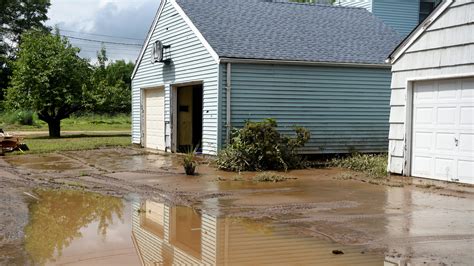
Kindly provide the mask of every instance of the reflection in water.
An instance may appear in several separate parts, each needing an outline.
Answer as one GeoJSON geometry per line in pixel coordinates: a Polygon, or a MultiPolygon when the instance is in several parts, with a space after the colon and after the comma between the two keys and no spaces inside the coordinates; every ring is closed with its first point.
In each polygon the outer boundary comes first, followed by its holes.
{"type": "Polygon", "coordinates": [[[384,259],[382,255],[363,254],[358,247],[344,247],[326,240],[296,235],[287,227],[269,223],[255,222],[246,219],[218,218],[205,214],[199,214],[190,208],[180,207],[173,207],[150,201],[140,203],[134,203],[132,209],[132,236],[143,265],[215,265],[270,264],[285,265],[289,264],[320,265],[381,265],[384,259]],[[343,249],[345,254],[340,257],[331,253],[336,249],[343,249]]]}
{"type": "Polygon", "coordinates": [[[118,219],[123,221],[123,211],[124,205],[121,199],[103,196],[98,194],[64,190],[58,191],[38,190],[34,192],[40,200],[29,203],[29,222],[25,228],[25,249],[33,263],[42,265],[50,261],[54,261],[54,258],[61,257],[63,250],[69,247],[73,241],[82,238],[81,229],[94,222],[97,223],[97,234],[104,238],[106,237],[107,229],[112,223],[113,219],[118,217],[118,219]]]}
{"type": "Polygon", "coordinates": [[[130,203],[117,198],[104,196],[98,194],[72,191],[53,191],[39,190],[34,192],[40,200],[29,203],[30,220],[25,229],[25,249],[34,264],[87,265],[140,265],[140,259],[143,265],[252,265],[264,264],[285,265],[291,264],[308,265],[381,265],[384,260],[382,255],[361,252],[363,247],[343,246],[324,239],[294,235],[293,231],[286,226],[268,221],[256,222],[248,219],[236,218],[217,218],[206,213],[201,214],[190,208],[184,207],[172,207],[158,202],[136,200],[130,203]],[[343,250],[345,255],[333,255],[332,250],[343,250]]]}

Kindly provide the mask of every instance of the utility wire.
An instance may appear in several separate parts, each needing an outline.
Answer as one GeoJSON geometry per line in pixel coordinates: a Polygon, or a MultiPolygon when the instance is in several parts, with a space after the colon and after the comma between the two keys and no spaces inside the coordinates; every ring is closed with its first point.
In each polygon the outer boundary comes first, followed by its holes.
{"type": "MultiPolygon", "coordinates": [[[[91,43],[73,40],[74,41],[71,41],[72,44],[81,48],[89,48],[101,50],[101,44],[97,43],[91,43]]],[[[127,51],[131,51],[135,52],[136,51],[140,51],[140,48],[138,47],[133,47],[116,45],[112,45],[106,44],[105,46],[107,50],[116,50],[127,51]]]]}
{"type": "Polygon", "coordinates": [[[75,31],[69,30],[59,29],[60,32],[66,32],[82,34],[87,35],[96,36],[105,37],[121,39],[136,40],[140,41],[144,41],[144,39],[133,38],[127,37],[117,36],[101,34],[88,33],[84,32],[75,31]]]}
{"type": "Polygon", "coordinates": [[[92,39],[82,38],[66,35],[62,35],[61,33],[61,36],[66,37],[72,39],[85,41],[92,42],[100,43],[113,44],[120,45],[133,46],[140,47],[143,45],[141,44],[123,43],[119,42],[115,42],[92,39]]]}

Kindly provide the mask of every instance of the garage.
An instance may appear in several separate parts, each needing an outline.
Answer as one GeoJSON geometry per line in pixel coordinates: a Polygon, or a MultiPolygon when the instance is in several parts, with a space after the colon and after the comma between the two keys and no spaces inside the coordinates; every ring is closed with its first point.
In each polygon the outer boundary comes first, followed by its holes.
{"type": "Polygon", "coordinates": [[[424,182],[423,179],[474,184],[474,52],[474,15],[474,0],[445,0],[392,52],[387,60],[392,66],[390,125],[388,159],[388,172],[396,174],[421,178],[415,182],[424,182]]]}
{"type": "Polygon", "coordinates": [[[165,105],[165,97],[164,88],[155,88],[153,89],[148,89],[144,90],[144,125],[144,146],[147,148],[161,150],[165,150],[165,119],[164,115],[165,105]]]}
{"type": "Polygon", "coordinates": [[[413,97],[412,170],[412,176],[474,184],[474,78],[469,79],[456,79],[418,82],[414,82],[413,97]]]}

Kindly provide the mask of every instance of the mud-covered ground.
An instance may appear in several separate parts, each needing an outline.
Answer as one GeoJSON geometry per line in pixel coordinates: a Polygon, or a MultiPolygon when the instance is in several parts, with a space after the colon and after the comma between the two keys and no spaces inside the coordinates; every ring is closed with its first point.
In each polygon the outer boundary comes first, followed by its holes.
{"type": "Polygon", "coordinates": [[[470,264],[474,259],[474,190],[468,186],[431,183],[411,179],[394,177],[390,180],[375,180],[358,173],[337,169],[312,169],[293,171],[281,174],[291,178],[286,181],[275,183],[258,183],[251,180],[255,173],[245,173],[239,174],[216,171],[205,159],[198,168],[199,175],[192,177],[185,176],[179,164],[180,158],[173,155],[152,153],[141,149],[105,149],[89,151],[67,152],[53,154],[0,157],[0,262],[13,262],[21,264],[22,250],[23,229],[28,220],[27,202],[34,199],[33,189],[41,188],[86,190],[119,197],[136,194],[143,198],[158,199],[168,204],[190,206],[203,212],[218,216],[273,220],[290,227],[299,234],[324,237],[341,244],[361,246],[368,252],[382,253],[393,261],[402,262],[408,261],[417,264],[470,264]]]}

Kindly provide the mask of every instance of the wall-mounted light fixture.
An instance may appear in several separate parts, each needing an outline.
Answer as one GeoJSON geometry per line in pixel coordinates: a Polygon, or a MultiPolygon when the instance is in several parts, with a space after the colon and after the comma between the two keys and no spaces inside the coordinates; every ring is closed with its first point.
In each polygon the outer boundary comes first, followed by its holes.
{"type": "Polygon", "coordinates": [[[153,43],[152,52],[152,63],[159,62],[168,65],[171,63],[171,46],[169,45],[163,45],[163,43],[159,40],[158,40],[153,43]]]}

